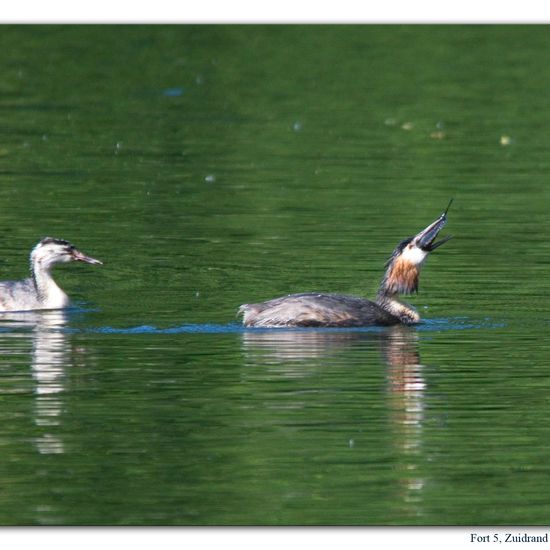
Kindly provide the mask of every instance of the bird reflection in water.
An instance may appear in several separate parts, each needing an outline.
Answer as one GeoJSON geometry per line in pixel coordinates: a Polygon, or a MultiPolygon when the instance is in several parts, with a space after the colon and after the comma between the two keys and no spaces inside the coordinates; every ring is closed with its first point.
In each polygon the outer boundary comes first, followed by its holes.
{"type": "MultiPolygon", "coordinates": [[[[399,460],[396,466],[400,471],[399,482],[405,514],[415,516],[421,515],[421,492],[425,485],[425,478],[417,471],[422,460],[423,432],[425,416],[425,395],[427,387],[419,352],[419,333],[413,328],[401,325],[381,329],[361,331],[345,330],[253,330],[243,332],[242,339],[243,347],[248,360],[286,378],[304,378],[322,373],[322,362],[333,361],[344,364],[355,359],[342,355],[353,348],[366,350],[365,358],[372,357],[372,352],[378,351],[385,365],[387,409],[393,434],[393,440],[399,460]]],[[[350,447],[357,448],[354,441],[350,439],[350,447]]],[[[357,431],[362,431],[362,426],[358,426],[357,431]]],[[[352,367],[359,368],[359,364],[352,367]]]]}
{"type": "Polygon", "coordinates": [[[381,347],[381,353],[387,368],[389,408],[392,429],[395,436],[394,441],[400,452],[402,460],[399,465],[402,475],[400,481],[405,512],[409,515],[421,516],[422,490],[427,482],[419,471],[419,464],[422,460],[426,394],[427,384],[423,373],[424,367],[421,363],[418,345],[418,332],[404,327],[394,327],[398,330],[388,331],[386,343],[381,347]]]}
{"type": "Polygon", "coordinates": [[[68,313],[64,310],[49,310],[47,311],[21,312],[9,312],[0,314],[0,348],[5,356],[15,354],[20,355],[30,353],[30,364],[33,382],[34,406],[34,421],[36,426],[40,428],[42,433],[33,440],[40,454],[59,454],[65,451],[63,440],[56,432],[56,428],[61,424],[62,406],[61,394],[65,389],[66,368],[73,362],[70,344],[63,329],[67,323],[68,313]]]}

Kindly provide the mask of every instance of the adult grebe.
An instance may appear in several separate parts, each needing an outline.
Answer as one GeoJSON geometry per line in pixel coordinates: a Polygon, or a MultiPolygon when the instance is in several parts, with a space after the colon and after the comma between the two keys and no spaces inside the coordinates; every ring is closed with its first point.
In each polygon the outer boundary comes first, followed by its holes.
{"type": "Polygon", "coordinates": [[[57,309],[67,307],[70,302],[68,297],[59,287],[52,278],[51,271],[55,264],[79,261],[91,264],[103,264],[98,260],[87,256],[75,248],[72,244],[65,240],[46,237],[39,242],[33,249],[30,255],[31,277],[18,281],[8,281],[0,282],[0,311],[22,311],[46,309],[57,309]]]}
{"type": "Polygon", "coordinates": [[[248,327],[354,327],[374,325],[412,324],[420,322],[420,316],[413,307],[400,301],[397,296],[401,293],[410,294],[417,291],[420,269],[428,254],[450,239],[451,235],[435,242],[438,234],[447,222],[447,213],[452,202],[451,200],[445,212],[435,221],[415,236],[403,240],[396,248],[386,264],[386,270],[375,301],[347,295],[311,293],[294,294],[270,300],[262,303],[241,305],[239,311],[243,316],[243,324],[248,327]]]}

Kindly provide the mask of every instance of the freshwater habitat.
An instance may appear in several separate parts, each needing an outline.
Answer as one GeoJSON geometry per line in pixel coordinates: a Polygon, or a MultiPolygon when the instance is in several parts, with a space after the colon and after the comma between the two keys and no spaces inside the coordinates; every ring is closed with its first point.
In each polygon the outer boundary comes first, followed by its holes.
{"type": "Polygon", "coordinates": [[[29,252],[43,236],[66,239],[104,265],[67,264],[55,267],[54,278],[73,300],[69,310],[0,314],[0,525],[358,525],[546,525],[550,516],[548,481],[550,470],[550,76],[550,28],[546,26],[207,25],[187,26],[2,26],[0,38],[0,280],[27,278],[29,252]],[[244,329],[236,313],[240,305],[310,290],[375,298],[387,259],[399,242],[417,233],[439,216],[453,197],[444,234],[455,237],[432,254],[421,271],[419,293],[406,298],[425,320],[421,325],[346,329],[244,329]]]}

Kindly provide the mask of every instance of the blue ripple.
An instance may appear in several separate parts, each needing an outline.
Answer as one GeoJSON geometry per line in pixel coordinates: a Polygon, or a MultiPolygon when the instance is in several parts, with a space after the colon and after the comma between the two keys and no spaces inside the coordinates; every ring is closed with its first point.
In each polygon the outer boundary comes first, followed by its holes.
{"type": "MultiPolygon", "coordinates": [[[[109,326],[83,329],[82,332],[90,333],[109,334],[219,334],[251,332],[291,331],[340,332],[383,332],[389,328],[376,326],[368,327],[338,328],[247,328],[237,323],[227,324],[186,324],[178,326],[165,328],[159,328],[152,325],[142,325],[134,327],[118,328],[109,326]]],[[[465,317],[452,318],[428,319],[410,329],[422,332],[435,332],[459,330],[467,330],[499,328],[507,325],[502,321],[496,321],[489,318],[481,320],[476,320],[465,317]]]]}
{"type": "Polygon", "coordinates": [[[228,333],[243,332],[243,327],[237,324],[218,325],[214,324],[189,324],[173,327],[163,328],[159,328],[149,325],[144,325],[126,328],[104,327],[85,329],[84,332],[92,333],[111,334],[169,334],[192,333],[228,333]]]}

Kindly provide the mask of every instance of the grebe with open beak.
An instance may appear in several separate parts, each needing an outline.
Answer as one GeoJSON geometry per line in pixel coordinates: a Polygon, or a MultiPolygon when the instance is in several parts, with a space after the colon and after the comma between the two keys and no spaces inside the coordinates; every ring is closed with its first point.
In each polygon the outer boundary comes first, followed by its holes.
{"type": "Polygon", "coordinates": [[[447,222],[447,213],[452,202],[452,198],[445,211],[437,220],[413,237],[405,239],[397,246],[386,264],[386,270],[375,301],[353,296],[333,294],[308,293],[294,294],[255,304],[243,304],[238,310],[243,316],[243,324],[247,327],[355,327],[375,325],[414,324],[420,322],[420,316],[414,308],[398,299],[399,294],[410,294],[417,292],[420,270],[429,253],[430,253],[453,237],[448,236],[435,243],[437,236],[447,222]]]}
{"type": "Polygon", "coordinates": [[[69,241],[47,237],[39,242],[33,249],[30,256],[31,277],[18,281],[6,281],[0,282],[0,311],[23,311],[47,309],[58,309],[67,307],[70,303],[69,297],[54,281],[51,272],[55,264],[76,261],[92,264],[102,264],[102,262],[86,255],[79,251],[69,241]]]}

